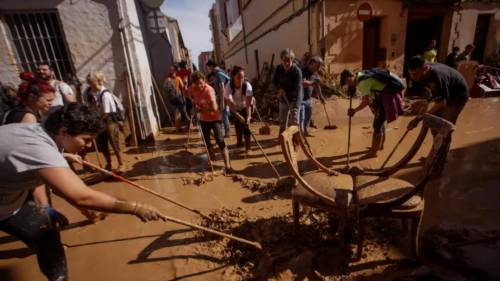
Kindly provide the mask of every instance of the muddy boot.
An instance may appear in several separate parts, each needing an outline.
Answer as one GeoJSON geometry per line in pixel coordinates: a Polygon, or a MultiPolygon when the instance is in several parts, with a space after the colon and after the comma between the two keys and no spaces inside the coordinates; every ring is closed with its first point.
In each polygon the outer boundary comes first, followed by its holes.
{"type": "Polygon", "coordinates": [[[251,149],[251,140],[250,136],[245,136],[245,152],[248,153],[251,149]]]}
{"type": "Polygon", "coordinates": [[[233,170],[230,163],[229,153],[229,149],[227,147],[222,150],[222,151],[225,168],[224,171],[225,175],[229,175],[229,174],[233,173],[233,170]]]}
{"type": "Polygon", "coordinates": [[[372,143],[371,147],[369,151],[364,158],[373,158],[377,157],[377,153],[380,148],[383,134],[379,133],[373,133],[372,139],[372,143]]]}
{"type": "Polygon", "coordinates": [[[242,139],[242,135],[238,134],[237,136],[237,140],[236,147],[240,148],[244,146],[242,139]]]}
{"type": "Polygon", "coordinates": [[[117,169],[117,173],[124,173],[126,169],[125,168],[122,158],[121,152],[117,152],[119,153],[116,153],[117,159],[119,164],[117,169]]]}
{"type": "Polygon", "coordinates": [[[380,143],[379,150],[383,150],[384,149],[384,145],[386,137],[386,134],[384,133],[381,134],[381,139],[380,143]]]}

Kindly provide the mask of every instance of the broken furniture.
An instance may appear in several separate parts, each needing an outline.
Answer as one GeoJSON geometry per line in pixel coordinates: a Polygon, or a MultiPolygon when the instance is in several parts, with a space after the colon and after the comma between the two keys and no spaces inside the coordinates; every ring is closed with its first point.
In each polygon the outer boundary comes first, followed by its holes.
{"type": "Polygon", "coordinates": [[[404,222],[411,221],[411,229],[412,253],[416,254],[416,244],[418,223],[424,207],[424,200],[423,195],[424,189],[433,174],[445,158],[451,141],[451,134],[456,126],[442,118],[425,113],[423,121],[422,129],[416,142],[408,154],[389,170],[377,171],[364,171],[359,169],[351,173],[354,183],[354,197],[358,200],[359,210],[358,237],[357,258],[360,259],[362,255],[366,218],[371,217],[381,217],[400,218],[404,222]],[[401,168],[403,164],[407,163],[416,152],[412,150],[420,146],[419,142],[423,140],[429,128],[432,131],[433,139],[432,147],[427,157],[418,183],[414,185],[406,181],[389,176],[396,172],[395,168],[401,168]]]}
{"type": "Polygon", "coordinates": [[[344,245],[345,235],[345,227],[348,208],[350,204],[353,189],[351,175],[339,174],[321,164],[313,157],[301,136],[298,126],[289,126],[280,136],[280,141],[285,160],[298,184],[292,187],[292,203],[294,223],[294,228],[296,233],[299,225],[300,204],[327,211],[338,219],[339,223],[339,239],[342,249],[344,245]],[[314,163],[318,170],[303,174],[299,169],[297,158],[296,144],[300,145],[306,156],[314,163]]]}

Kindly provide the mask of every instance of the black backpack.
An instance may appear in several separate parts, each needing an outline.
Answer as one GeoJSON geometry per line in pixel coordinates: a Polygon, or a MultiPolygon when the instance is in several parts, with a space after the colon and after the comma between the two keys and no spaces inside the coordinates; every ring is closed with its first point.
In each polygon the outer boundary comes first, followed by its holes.
{"type": "Polygon", "coordinates": [[[364,80],[369,78],[373,78],[378,80],[386,85],[385,90],[396,93],[399,93],[405,89],[403,81],[396,75],[392,75],[387,69],[377,68],[373,68],[362,71],[363,75],[358,78],[358,83],[364,80]]]}
{"type": "MultiPolygon", "coordinates": [[[[116,109],[117,111],[112,114],[111,115],[114,120],[115,121],[120,122],[125,121],[126,117],[126,112],[124,107],[121,101],[117,96],[112,93],[107,89],[103,90],[105,91],[101,91],[98,97],[99,102],[102,107],[103,97],[104,93],[109,92],[111,95],[115,104],[116,109]]],[[[91,104],[95,102],[94,98],[90,93],[90,88],[87,88],[86,92],[85,93],[87,100],[88,103],[91,104]]]]}

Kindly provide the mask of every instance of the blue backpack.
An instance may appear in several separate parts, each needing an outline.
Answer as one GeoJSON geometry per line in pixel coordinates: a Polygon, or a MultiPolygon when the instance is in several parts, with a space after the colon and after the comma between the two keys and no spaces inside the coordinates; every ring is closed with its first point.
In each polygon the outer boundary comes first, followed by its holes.
{"type": "Polygon", "coordinates": [[[358,83],[364,80],[369,78],[373,78],[378,80],[386,85],[385,89],[391,92],[398,93],[404,90],[405,88],[403,81],[395,74],[391,74],[388,70],[380,68],[373,68],[362,71],[363,75],[358,78],[358,83]]]}

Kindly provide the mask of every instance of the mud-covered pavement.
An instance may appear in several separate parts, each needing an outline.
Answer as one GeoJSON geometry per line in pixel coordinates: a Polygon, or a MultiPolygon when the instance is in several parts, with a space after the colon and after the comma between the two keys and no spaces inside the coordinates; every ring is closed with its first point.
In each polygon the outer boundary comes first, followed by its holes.
{"type": "MultiPolygon", "coordinates": [[[[214,163],[216,172],[212,173],[198,133],[194,131],[188,150],[185,149],[187,134],[163,134],[155,147],[131,148],[126,153],[128,168],[126,176],[139,183],[184,204],[225,219],[217,228],[260,241],[268,250],[270,261],[261,262],[265,257],[251,249],[171,223],[157,222],[145,224],[132,216],[110,215],[104,220],[87,226],[80,212],[56,196],[54,206],[66,214],[73,224],[61,234],[65,245],[71,280],[245,280],[253,278],[257,280],[415,280],[492,280],[500,280],[500,271],[494,262],[500,259],[499,219],[500,175],[500,98],[472,99],[460,117],[443,177],[428,183],[425,196],[426,205],[421,231],[430,233],[432,245],[423,263],[409,259],[408,235],[402,231],[399,221],[383,220],[370,220],[362,261],[346,263],[328,220],[323,214],[313,212],[302,215],[299,236],[293,236],[290,197],[286,188],[273,192],[274,174],[255,145],[249,156],[233,147],[236,141],[234,134],[229,141],[233,166],[240,178],[225,177],[218,172],[223,165],[220,153],[214,163]]],[[[344,166],[347,141],[347,102],[343,100],[329,100],[328,105],[339,130],[322,130],[326,122],[319,104],[315,107],[314,118],[320,129],[312,130],[313,137],[309,138],[313,153],[326,165],[344,166]]],[[[352,134],[352,157],[354,164],[372,168],[379,167],[402,135],[411,117],[404,117],[388,125],[386,147],[378,159],[359,160],[371,140],[371,113],[366,110],[354,116],[352,134]]],[[[0,280],[44,280],[36,264],[36,257],[20,242],[0,232],[0,280]]],[[[203,223],[198,216],[142,191],[108,179],[91,187],[125,199],[145,202],[156,207],[168,215],[196,223],[203,223]]],[[[277,140],[277,127],[273,125],[271,135],[257,137],[282,176],[288,174],[277,140]]],[[[418,158],[425,156],[431,143],[430,135],[419,152],[405,169],[401,170],[396,176],[411,182],[417,178],[422,164],[418,158]]],[[[406,137],[389,164],[400,158],[416,138],[418,130],[414,130],[406,137]]],[[[255,123],[251,127],[256,134],[261,124],[255,123]]],[[[88,159],[96,161],[92,153],[88,159]]],[[[300,168],[307,169],[307,163],[300,168]]]]}

